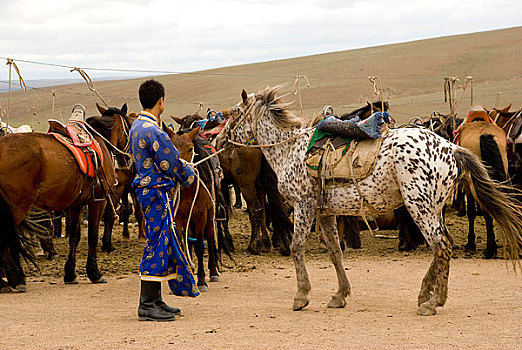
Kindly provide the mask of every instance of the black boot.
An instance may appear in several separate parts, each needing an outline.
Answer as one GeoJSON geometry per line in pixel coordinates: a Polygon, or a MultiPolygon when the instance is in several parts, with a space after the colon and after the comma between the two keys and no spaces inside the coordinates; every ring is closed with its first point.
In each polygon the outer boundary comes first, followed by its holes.
{"type": "Polygon", "coordinates": [[[173,307],[170,306],[163,301],[160,294],[160,298],[159,299],[155,301],[156,306],[167,312],[175,314],[176,316],[181,314],[181,309],[173,307]]]}
{"type": "Polygon", "coordinates": [[[138,315],[139,321],[171,321],[175,320],[175,314],[167,311],[160,307],[157,302],[161,297],[161,283],[152,281],[145,281],[141,280],[141,289],[140,302],[138,310],[138,315]]]}

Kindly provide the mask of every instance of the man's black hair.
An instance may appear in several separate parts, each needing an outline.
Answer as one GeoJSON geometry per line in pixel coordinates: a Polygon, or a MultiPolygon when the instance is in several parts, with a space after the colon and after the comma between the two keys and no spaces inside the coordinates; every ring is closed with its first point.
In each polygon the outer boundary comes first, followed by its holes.
{"type": "Polygon", "coordinates": [[[155,80],[151,79],[142,83],[139,88],[139,99],[143,109],[150,109],[154,107],[160,98],[165,97],[165,91],[163,85],[159,82],[155,80]]]}

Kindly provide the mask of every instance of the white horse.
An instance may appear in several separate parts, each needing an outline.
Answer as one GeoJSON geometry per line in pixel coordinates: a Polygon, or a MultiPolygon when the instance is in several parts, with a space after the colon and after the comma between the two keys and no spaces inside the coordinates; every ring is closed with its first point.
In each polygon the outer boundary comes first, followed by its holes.
{"type": "MultiPolygon", "coordinates": [[[[444,224],[441,210],[456,184],[463,180],[471,185],[479,203],[488,209],[500,227],[506,257],[517,260],[519,255],[522,227],[522,219],[518,206],[514,204],[509,195],[499,189],[499,185],[491,181],[486,170],[477,157],[467,150],[452,144],[428,130],[421,128],[391,129],[384,138],[375,168],[371,174],[356,185],[348,183],[327,183],[324,189],[323,204],[320,213],[320,223],[325,241],[337,273],[338,290],[329,303],[327,307],[340,308],[346,306],[346,298],[350,293],[350,285],[344,269],[334,215],[373,215],[377,212],[386,213],[404,204],[433,250],[434,259],[423,281],[418,298],[418,315],[435,315],[437,306],[443,306],[446,301],[452,241],[444,224]]],[[[294,300],[293,309],[300,310],[308,305],[311,286],[304,261],[305,241],[319,205],[317,181],[308,174],[304,160],[311,132],[301,127],[301,121],[287,110],[289,104],[284,102],[276,87],[248,95],[243,89],[240,102],[232,108],[230,121],[223,133],[231,140],[245,144],[255,138],[260,145],[272,145],[261,150],[277,175],[280,193],[293,204],[295,229],[291,249],[296,269],[298,290],[294,300]]]]}

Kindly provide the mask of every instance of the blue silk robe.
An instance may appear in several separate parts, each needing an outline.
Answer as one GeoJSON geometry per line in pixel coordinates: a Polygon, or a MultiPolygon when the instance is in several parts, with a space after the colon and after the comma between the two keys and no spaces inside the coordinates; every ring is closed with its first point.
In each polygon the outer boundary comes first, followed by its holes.
{"type": "Polygon", "coordinates": [[[199,293],[192,271],[182,250],[173,217],[174,211],[167,193],[179,183],[184,187],[190,186],[194,179],[194,170],[183,162],[168,136],[159,126],[154,116],[146,112],[142,112],[132,125],[130,133],[130,147],[135,161],[136,177],[133,182],[140,206],[144,214],[145,220],[146,245],[140,266],[140,279],[151,281],[168,281],[170,288],[175,295],[197,297],[199,293]]]}

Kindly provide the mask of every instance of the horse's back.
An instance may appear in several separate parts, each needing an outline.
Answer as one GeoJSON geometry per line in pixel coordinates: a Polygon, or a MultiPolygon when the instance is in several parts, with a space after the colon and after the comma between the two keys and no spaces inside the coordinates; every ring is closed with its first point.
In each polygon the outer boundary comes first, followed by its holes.
{"type": "Polygon", "coordinates": [[[505,166],[507,169],[507,137],[505,132],[501,128],[494,124],[484,121],[479,121],[463,125],[459,133],[459,145],[470,150],[482,159],[481,148],[481,136],[492,135],[497,144],[505,166]]]}

